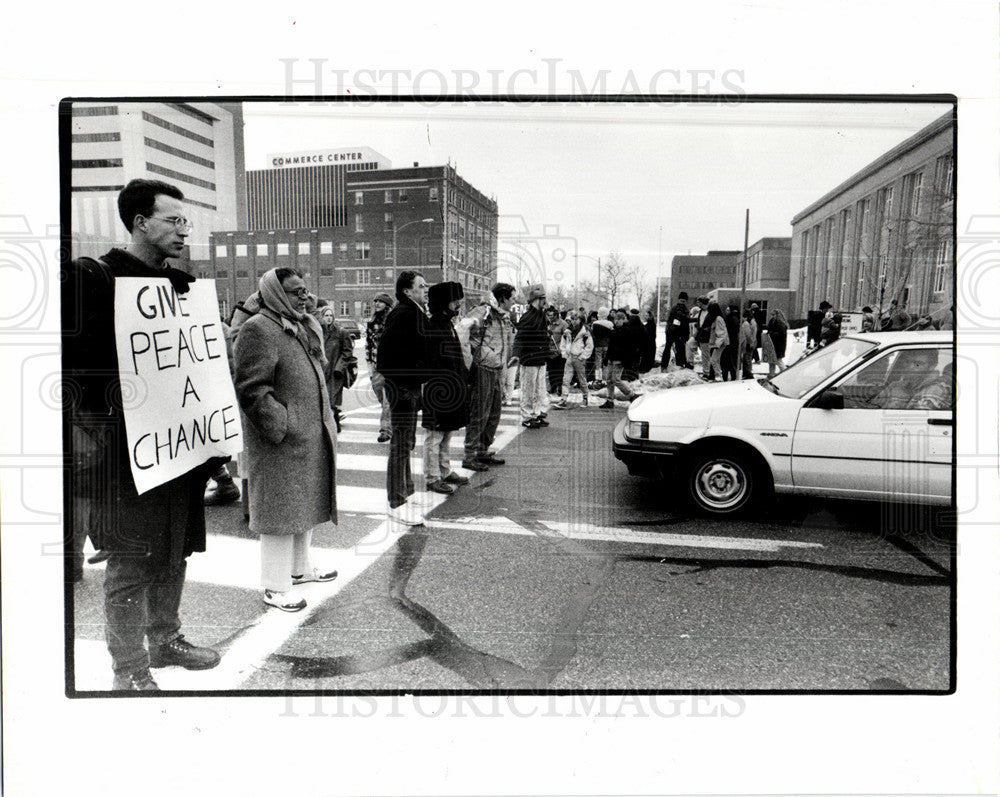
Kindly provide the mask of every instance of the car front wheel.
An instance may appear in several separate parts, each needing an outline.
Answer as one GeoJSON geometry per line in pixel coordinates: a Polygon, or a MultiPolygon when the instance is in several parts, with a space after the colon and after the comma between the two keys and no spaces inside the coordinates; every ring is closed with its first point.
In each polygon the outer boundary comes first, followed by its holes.
{"type": "Polygon", "coordinates": [[[731,515],[739,513],[755,505],[767,490],[766,480],[761,474],[760,466],[747,455],[739,451],[728,451],[722,448],[703,449],[692,457],[688,471],[688,491],[693,504],[699,511],[712,515],[731,515]]]}

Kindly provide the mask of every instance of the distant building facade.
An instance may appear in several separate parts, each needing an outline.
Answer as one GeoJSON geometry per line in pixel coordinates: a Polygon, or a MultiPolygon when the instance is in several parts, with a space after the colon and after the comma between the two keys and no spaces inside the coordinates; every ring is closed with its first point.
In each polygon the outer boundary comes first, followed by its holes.
{"type": "Polygon", "coordinates": [[[788,237],[765,237],[748,246],[746,259],[747,263],[745,274],[743,269],[744,255],[741,251],[736,256],[737,281],[736,286],[740,285],[739,280],[745,277],[747,290],[778,289],[789,289],[792,238],[788,237]]]}
{"type": "Polygon", "coordinates": [[[692,301],[698,296],[706,295],[714,288],[738,286],[737,257],[741,252],[735,250],[711,251],[704,255],[675,255],[671,262],[670,289],[672,301],[676,299],[680,292],[686,292],[692,301]]]}
{"type": "MultiPolygon", "coordinates": [[[[282,176],[272,175],[248,181],[248,201],[251,208],[271,207],[273,215],[254,211],[252,229],[213,232],[209,262],[197,264],[200,276],[215,277],[224,315],[256,289],[260,275],[271,268],[289,266],[304,272],[309,290],[331,301],[338,316],[362,319],[370,315],[375,294],[393,291],[400,270],[419,269],[430,284],[450,279],[464,285],[468,305],[477,301],[496,279],[498,204],[459,176],[452,166],[381,169],[378,159],[358,161],[372,168],[350,169],[347,164],[283,167],[282,176]],[[259,196],[287,178],[286,190],[306,200],[289,212],[259,196]],[[331,171],[324,191],[316,191],[326,178],[320,170],[344,167],[341,180],[331,171]],[[294,226],[269,228],[257,226],[268,220],[292,221],[294,226]],[[322,225],[299,224],[312,221],[334,222],[322,225]]],[[[280,190],[271,195],[280,199],[280,190]]]]}
{"type": "Polygon", "coordinates": [[[116,197],[127,182],[135,178],[158,179],[176,185],[184,193],[186,214],[194,225],[188,239],[187,253],[180,263],[208,259],[210,232],[216,229],[246,229],[247,217],[242,105],[238,103],[181,102],[173,103],[121,103],[73,102],[69,111],[71,166],[70,211],[71,249],[73,256],[98,256],[128,239],[128,234],[118,216],[116,197]]]}
{"type": "Polygon", "coordinates": [[[790,287],[797,291],[796,315],[803,316],[825,299],[841,310],[858,310],[866,304],[885,313],[893,299],[906,303],[911,313],[923,314],[947,307],[954,301],[954,116],[949,112],[836,187],[793,218],[790,287]]]}

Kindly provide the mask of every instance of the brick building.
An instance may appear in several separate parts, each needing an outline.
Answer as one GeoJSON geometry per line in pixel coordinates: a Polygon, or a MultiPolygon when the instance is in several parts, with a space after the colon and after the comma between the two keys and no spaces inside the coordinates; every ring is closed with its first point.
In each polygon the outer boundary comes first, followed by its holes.
{"type": "Polygon", "coordinates": [[[738,286],[737,257],[743,253],[735,250],[715,250],[703,255],[677,255],[672,258],[670,282],[671,303],[684,290],[692,300],[697,296],[706,295],[712,288],[738,286]]]}
{"type": "Polygon", "coordinates": [[[859,310],[864,304],[885,312],[893,298],[906,303],[911,313],[925,314],[946,307],[954,301],[954,115],[947,113],[836,187],[793,218],[790,287],[797,292],[796,314],[802,316],[825,299],[841,310],[859,310]]]}

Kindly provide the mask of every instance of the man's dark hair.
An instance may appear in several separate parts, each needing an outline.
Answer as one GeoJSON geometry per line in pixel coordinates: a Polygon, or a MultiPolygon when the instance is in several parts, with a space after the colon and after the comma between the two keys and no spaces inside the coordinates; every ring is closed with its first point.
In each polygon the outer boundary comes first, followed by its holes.
{"type": "Polygon", "coordinates": [[[397,279],[395,290],[396,300],[402,301],[405,297],[405,291],[412,288],[417,278],[423,276],[420,272],[407,270],[400,273],[397,279]]]}
{"type": "Polygon", "coordinates": [[[132,179],[120,192],[117,200],[119,215],[127,230],[131,235],[136,215],[142,215],[148,217],[152,215],[157,195],[163,194],[178,200],[183,200],[184,196],[180,189],[170,184],[158,180],[138,179],[132,179]]]}
{"type": "Polygon", "coordinates": [[[491,292],[499,304],[505,301],[516,293],[516,287],[507,283],[497,282],[492,288],[491,292]]]}

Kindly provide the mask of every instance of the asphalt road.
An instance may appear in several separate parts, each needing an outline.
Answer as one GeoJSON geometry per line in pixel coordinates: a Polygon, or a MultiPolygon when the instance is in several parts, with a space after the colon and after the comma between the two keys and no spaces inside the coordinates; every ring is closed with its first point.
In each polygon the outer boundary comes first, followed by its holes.
{"type": "MultiPolygon", "coordinates": [[[[338,442],[339,524],[315,535],[316,558],[341,572],[335,583],[299,588],[310,604],[305,612],[288,614],[264,607],[258,585],[259,551],[238,504],[207,508],[209,551],[191,558],[182,614],[188,639],[219,648],[224,662],[214,670],[196,673],[168,667],[154,672],[162,688],[182,690],[749,690],[946,691],[951,688],[952,543],[925,511],[863,503],[781,499],[760,518],[732,523],[687,516],[670,484],[631,477],[610,451],[610,430],[625,411],[578,407],[550,414],[550,428],[522,429],[514,407],[506,408],[498,444],[508,464],[477,475],[451,497],[436,496],[425,526],[399,529],[385,520],[385,458],[389,446],[376,443],[377,415],[364,374],[345,402],[344,432],[338,442]]],[[[76,688],[97,691],[110,688],[111,672],[103,641],[101,566],[88,566],[84,582],[75,586],[76,688]]],[[[461,439],[453,443],[453,466],[460,464],[461,439]]]]}

